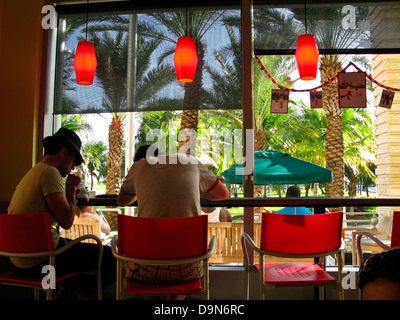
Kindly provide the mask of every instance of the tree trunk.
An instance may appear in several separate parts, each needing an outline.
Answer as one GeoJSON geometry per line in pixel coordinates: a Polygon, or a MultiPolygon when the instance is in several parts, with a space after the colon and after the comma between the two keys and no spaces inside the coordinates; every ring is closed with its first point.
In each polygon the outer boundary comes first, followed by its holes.
{"type": "Polygon", "coordinates": [[[352,171],[350,174],[350,181],[348,187],[348,193],[349,197],[356,197],[357,190],[356,177],[352,171]]]}
{"type": "Polygon", "coordinates": [[[107,158],[107,171],[106,194],[118,194],[120,187],[121,173],[121,169],[123,149],[124,130],[123,121],[121,117],[117,114],[115,114],[112,119],[111,123],[109,127],[109,150],[107,158]]]}
{"type": "MultiPolygon", "coordinates": [[[[255,127],[254,134],[254,149],[255,151],[259,151],[264,150],[265,144],[265,137],[264,130],[262,126],[258,127],[255,127]]],[[[264,190],[265,186],[259,185],[254,185],[254,197],[263,197],[264,195],[264,190]]],[[[264,207],[255,207],[254,210],[255,213],[261,213],[265,211],[264,207]]]]}
{"type": "Polygon", "coordinates": [[[326,196],[333,197],[343,197],[344,193],[344,162],[343,158],[344,154],[343,140],[342,127],[342,120],[340,116],[327,115],[327,131],[326,154],[326,167],[332,170],[333,176],[333,183],[326,183],[326,196]]]}
{"type": "Polygon", "coordinates": [[[311,184],[306,184],[304,185],[305,187],[305,197],[308,197],[309,190],[311,186],[311,184]]]}
{"type": "MultiPolygon", "coordinates": [[[[323,93],[323,106],[327,119],[327,139],[325,149],[326,147],[326,167],[332,170],[333,176],[333,183],[326,183],[326,196],[331,197],[343,197],[344,193],[344,150],[343,143],[342,120],[342,111],[339,107],[337,84],[337,78],[336,80],[324,87],[322,91],[323,93]]],[[[322,55],[320,61],[321,78],[322,84],[337,74],[342,69],[338,55],[322,55]]]]}
{"type": "Polygon", "coordinates": [[[200,106],[200,90],[202,86],[202,79],[203,73],[202,73],[204,62],[204,47],[200,44],[196,43],[198,58],[198,63],[193,82],[189,83],[185,83],[184,88],[185,88],[184,97],[184,106],[185,110],[182,112],[180,128],[180,134],[184,137],[179,139],[178,145],[179,147],[179,152],[183,152],[194,156],[196,148],[197,140],[198,114],[198,110],[200,106]]]}

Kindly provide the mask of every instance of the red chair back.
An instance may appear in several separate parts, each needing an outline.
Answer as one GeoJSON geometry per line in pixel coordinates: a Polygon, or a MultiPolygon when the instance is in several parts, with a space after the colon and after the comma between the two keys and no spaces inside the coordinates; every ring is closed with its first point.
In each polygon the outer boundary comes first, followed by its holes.
{"type": "Polygon", "coordinates": [[[342,226],[343,218],[343,212],[330,213],[310,215],[291,215],[267,213],[263,213],[262,218],[262,224],[260,244],[260,249],[268,251],[289,254],[310,254],[326,252],[338,249],[341,245],[342,226]]]}
{"type": "Polygon", "coordinates": [[[391,247],[400,247],[400,211],[395,211],[394,210],[393,215],[392,231],[391,236],[391,247]]]}
{"type": "Polygon", "coordinates": [[[54,250],[54,246],[50,226],[49,213],[32,213],[30,214],[0,214],[0,250],[3,251],[15,253],[25,253],[44,252],[54,250]]]}
{"type": "Polygon", "coordinates": [[[122,215],[118,215],[118,252],[127,256],[144,259],[154,259],[163,260],[184,258],[203,254],[207,253],[208,247],[207,241],[208,231],[208,219],[207,215],[179,218],[144,218],[122,215]]]}

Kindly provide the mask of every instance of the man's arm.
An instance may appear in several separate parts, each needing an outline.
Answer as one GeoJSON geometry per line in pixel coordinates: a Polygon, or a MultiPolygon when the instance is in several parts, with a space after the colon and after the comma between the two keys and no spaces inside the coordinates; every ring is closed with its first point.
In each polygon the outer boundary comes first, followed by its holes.
{"type": "Polygon", "coordinates": [[[65,196],[63,193],[53,193],[46,197],[46,200],[49,207],[59,226],[60,226],[64,229],[68,230],[72,225],[74,220],[74,216],[75,204],[72,209],[65,196]]]}
{"type": "Polygon", "coordinates": [[[77,187],[81,181],[80,177],[70,174],[69,174],[66,181],[66,193],[53,193],[47,196],[46,200],[49,207],[50,211],[55,218],[59,226],[60,226],[64,229],[68,229],[72,226],[74,219],[75,215],[76,203],[76,197],[77,187]]]}
{"type": "Polygon", "coordinates": [[[120,206],[126,206],[132,204],[135,200],[136,202],[136,194],[129,194],[124,191],[121,186],[121,188],[120,191],[117,197],[117,204],[120,206]]]}
{"type": "Polygon", "coordinates": [[[228,189],[219,177],[218,177],[216,182],[210,189],[205,192],[201,192],[200,195],[201,198],[206,200],[217,201],[223,200],[229,198],[230,194],[228,189]]]}

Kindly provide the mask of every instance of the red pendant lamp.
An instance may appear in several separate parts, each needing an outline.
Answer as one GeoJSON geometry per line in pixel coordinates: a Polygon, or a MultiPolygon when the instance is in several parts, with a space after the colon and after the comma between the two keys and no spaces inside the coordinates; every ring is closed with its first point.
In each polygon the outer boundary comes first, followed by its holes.
{"type": "Polygon", "coordinates": [[[185,36],[178,39],[177,45],[174,56],[174,62],[176,73],[177,79],[179,82],[188,83],[193,82],[198,61],[197,53],[195,46],[194,39],[190,37],[185,36]]]}
{"type": "MultiPolygon", "coordinates": [[[[95,52],[93,43],[87,40],[88,16],[88,11],[86,14],[86,40],[79,42],[75,53],[74,62],[74,66],[77,83],[80,85],[93,85],[94,78],[97,66],[97,60],[95,52]]],[[[87,5],[89,4],[89,0],[87,0],[87,5]]]]}
{"type": "Polygon", "coordinates": [[[314,37],[312,34],[308,34],[307,29],[307,11],[306,0],[304,0],[304,10],[305,34],[299,36],[298,39],[295,56],[300,77],[301,80],[312,80],[316,79],[317,71],[318,70],[319,54],[318,48],[314,37]]]}
{"type": "Polygon", "coordinates": [[[89,85],[93,84],[93,82],[97,66],[97,61],[93,43],[89,41],[80,41],[78,44],[74,59],[74,66],[76,77],[77,83],[81,85],[89,85]]]}
{"type": "Polygon", "coordinates": [[[312,80],[316,79],[317,72],[318,68],[319,57],[319,53],[317,45],[313,35],[311,34],[304,34],[299,36],[298,40],[297,45],[295,56],[300,77],[301,80],[312,80]]]}

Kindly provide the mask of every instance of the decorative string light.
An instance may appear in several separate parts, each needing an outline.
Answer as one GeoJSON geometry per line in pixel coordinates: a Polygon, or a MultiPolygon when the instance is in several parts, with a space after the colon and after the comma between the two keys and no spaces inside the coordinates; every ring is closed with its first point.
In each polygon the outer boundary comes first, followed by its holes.
{"type": "MultiPolygon", "coordinates": [[[[382,93],[386,95],[390,94],[390,99],[393,100],[394,96],[394,92],[400,92],[400,88],[396,88],[387,86],[380,83],[369,75],[364,72],[357,66],[353,62],[349,62],[347,66],[340,71],[338,73],[322,84],[313,88],[307,89],[301,89],[303,90],[288,88],[277,83],[275,79],[271,75],[262,63],[258,56],[255,54],[255,58],[259,65],[261,70],[265,73],[278,88],[282,90],[286,90],[289,92],[315,92],[320,89],[328,85],[334,81],[338,78],[340,73],[344,73],[348,68],[352,66],[359,72],[363,73],[366,78],[378,86],[384,89],[382,93]]],[[[384,107],[386,106],[380,105],[378,105],[384,107]]],[[[389,106],[385,108],[390,108],[389,106]]]]}
{"type": "MultiPolygon", "coordinates": [[[[338,78],[339,73],[344,72],[350,67],[352,66],[358,70],[358,71],[363,72],[359,67],[352,62],[349,62],[348,65],[331,78],[322,84],[313,88],[307,89],[301,89],[303,90],[288,88],[277,83],[276,81],[271,75],[262,63],[257,55],[255,55],[255,58],[259,65],[261,70],[268,76],[275,85],[281,89],[286,90],[288,90],[294,92],[306,92],[315,91],[324,87],[328,85],[338,78]]],[[[366,78],[371,81],[375,84],[381,87],[390,91],[400,92],[400,89],[387,86],[380,83],[367,74],[366,73],[366,78]]]]}

